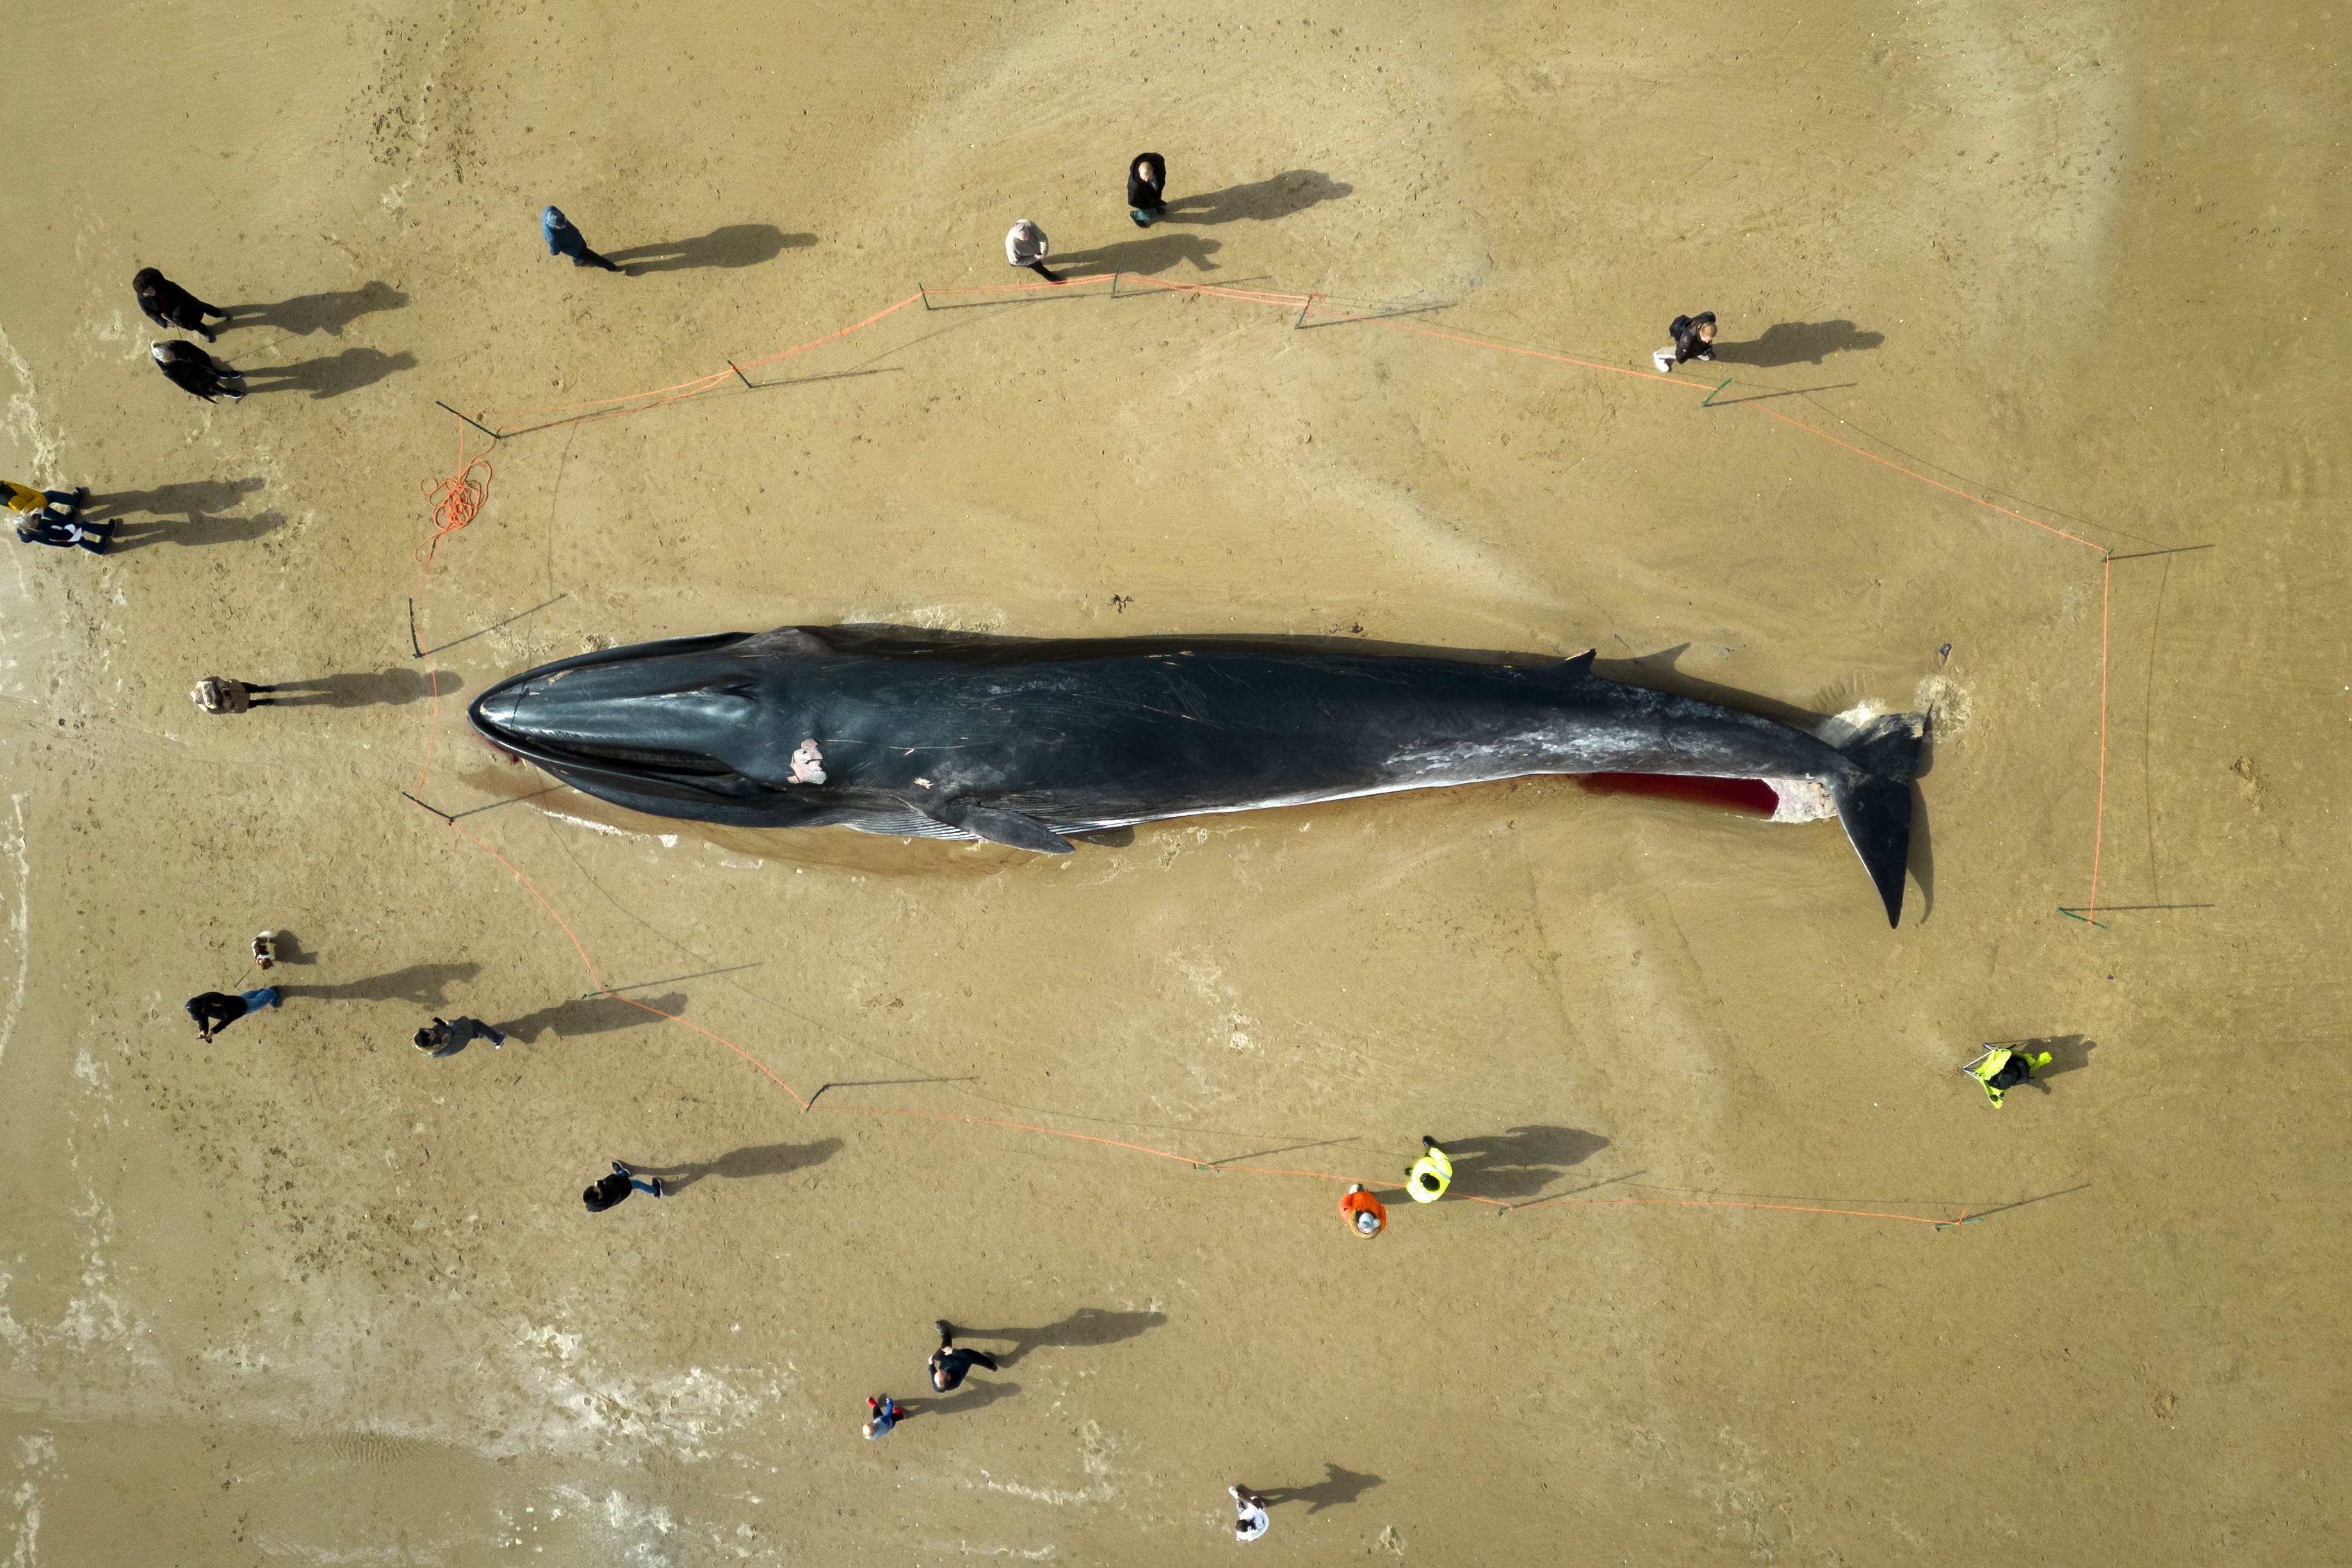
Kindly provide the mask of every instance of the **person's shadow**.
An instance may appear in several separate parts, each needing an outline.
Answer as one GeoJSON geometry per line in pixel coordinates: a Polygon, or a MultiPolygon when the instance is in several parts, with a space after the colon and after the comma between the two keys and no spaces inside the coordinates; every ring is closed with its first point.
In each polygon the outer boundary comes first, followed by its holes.
{"type": "Polygon", "coordinates": [[[1885,340],[1883,332],[1858,330],[1852,320],[1840,319],[1815,323],[1788,322],[1769,326],[1757,339],[1738,342],[1716,341],[1713,345],[1716,361],[1760,368],[1781,367],[1801,362],[1818,365],[1830,354],[1877,349],[1885,340]]]}
{"type": "MultiPolygon", "coordinates": [[[[909,1419],[918,1415],[945,1414],[982,1409],[1001,1399],[1020,1394],[1020,1385],[1000,1381],[982,1381],[975,1379],[965,1382],[958,1390],[946,1394],[928,1392],[927,1396],[896,1400],[902,1412],[900,1420],[909,1419]]],[[[930,1385],[927,1377],[922,1385],[929,1392],[930,1385]]]]}
{"type": "Polygon", "coordinates": [[[633,1160],[625,1161],[638,1175],[662,1179],[667,1191],[677,1192],[709,1176],[740,1180],[787,1174],[823,1163],[844,1146],[840,1139],[826,1137],[810,1145],[777,1144],[740,1148],[707,1162],[659,1166],[633,1160]]]}
{"type": "Polygon", "coordinates": [[[1329,1507],[1352,1504],[1370,1490],[1383,1483],[1383,1478],[1374,1474],[1352,1472],[1326,1461],[1327,1479],[1311,1486],[1261,1490],[1255,1493],[1269,1507],[1292,1502],[1307,1502],[1310,1515],[1329,1507]]]}
{"type": "Polygon", "coordinates": [[[768,262],[787,248],[806,248],[818,243],[814,234],[787,234],[769,223],[723,225],[704,235],[681,241],[646,245],[606,253],[607,258],[635,274],[694,268],[737,268],[768,262]]]}
{"type": "Polygon", "coordinates": [[[480,964],[469,961],[456,963],[426,963],[412,965],[379,977],[335,985],[280,986],[285,996],[341,1000],[399,1000],[417,1007],[438,1008],[446,1005],[446,990],[451,984],[470,981],[480,969],[480,964]]]}
{"type": "Polygon", "coordinates": [[[1209,257],[1221,248],[1221,241],[1186,234],[1170,233],[1117,243],[1067,255],[1049,255],[1045,260],[1048,268],[1074,279],[1079,276],[1098,276],[1117,272],[1155,274],[1174,267],[1180,261],[1189,261],[1196,271],[1218,270],[1209,257]]]}
{"type": "Polygon", "coordinates": [[[1161,220],[1194,225],[1215,225],[1247,219],[1270,220],[1289,216],[1326,201],[1348,197],[1353,187],[1314,170],[1291,170],[1262,181],[1231,186],[1214,192],[1187,195],[1166,202],[1161,220]]]}
{"type": "Polygon", "coordinates": [[[270,706],[324,706],[338,708],[403,705],[431,695],[447,695],[463,689],[463,676],[444,668],[432,676],[410,666],[384,670],[271,683],[267,696],[270,706]]]}
{"type": "Polygon", "coordinates": [[[1530,1124],[1489,1136],[1439,1141],[1455,1169],[1452,1187],[1464,1195],[1510,1200],[1535,1197],[1553,1179],[1611,1144],[1606,1137],[1572,1128],[1530,1124]]]}
{"type": "Polygon", "coordinates": [[[319,330],[339,337],[352,321],[366,314],[402,308],[409,302],[409,296],[380,281],[371,281],[358,289],[305,295],[269,304],[248,304],[231,307],[230,319],[215,330],[249,327],[273,328],[292,335],[307,335],[319,330]]]}
{"type": "Polygon", "coordinates": [[[84,503],[83,517],[93,522],[141,514],[162,517],[184,517],[192,520],[240,507],[244,497],[265,488],[267,480],[259,476],[233,480],[200,480],[161,486],[144,490],[93,494],[84,503]]]}
{"type": "Polygon", "coordinates": [[[245,391],[256,394],[285,391],[308,391],[314,401],[327,399],[366,387],[394,373],[415,368],[416,356],[405,350],[391,355],[373,347],[353,347],[337,354],[272,367],[258,367],[242,371],[245,391]]]}
{"type": "Polygon", "coordinates": [[[534,1011],[498,1027],[508,1035],[530,1041],[551,1029],[562,1039],[662,1022],[647,1007],[673,1016],[682,1013],[688,1001],[684,994],[673,993],[651,998],[642,1008],[620,998],[601,995],[576,998],[534,1011]]]}
{"type": "Polygon", "coordinates": [[[194,516],[183,522],[168,523],[156,521],[117,523],[109,540],[108,554],[164,544],[190,547],[247,541],[262,537],[285,522],[282,513],[264,511],[248,517],[194,516]]]}
{"type": "Polygon", "coordinates": [[[1118,1312],[1089,1307],[1078,1309],[1058,1322],[1034,1328],[984,1329],[956,1326],[956,1337],[960,1342],[973,1340],[1011,1341],[1012,1350],[994,1353],[1001,1367],[1012,1365],[1034,1349],[1049,1347],[1089,1347],[1109,1344],[1138,1336],[1167,1321],[1164,1313],[1155,1311],[1118,1312]]]}

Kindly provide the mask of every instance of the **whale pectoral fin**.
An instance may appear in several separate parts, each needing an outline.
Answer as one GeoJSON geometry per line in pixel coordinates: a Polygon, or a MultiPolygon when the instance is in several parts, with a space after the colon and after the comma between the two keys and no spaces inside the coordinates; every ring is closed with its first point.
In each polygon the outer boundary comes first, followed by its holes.
{"type": "Polygon", "coordinates": [[[928,816],[987,841],[1041,853],[1063,854],[1074,852],[1074,845],[1031,817],[1007,809],[984,807],[970,800],[950,800],[932,805],[907,802],[928,816]]]}

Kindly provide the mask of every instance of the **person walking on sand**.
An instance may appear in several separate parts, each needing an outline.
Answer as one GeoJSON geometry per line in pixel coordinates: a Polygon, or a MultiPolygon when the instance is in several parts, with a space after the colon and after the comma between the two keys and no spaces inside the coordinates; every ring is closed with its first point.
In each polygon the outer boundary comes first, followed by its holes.
{"type": "Polygon", "coordinates": [[[2007,1091],[2024,1082],[2053,1060],[2052,1052],[2024,1053],[2004,1047],[1988,1047],[1978,1058],[1961,1070],[1979,1082],[1994,1109],[2001,1108],[2007,1091]]]}
{"type": "Polygon", "coordinates": [[[624,1162],[614,1160],[610,1173],[583,1191],[583,1202],[588,1214],[601,1213],[626,1199],[633,1191],[644,1191],[658,1198],[667,1196],[663,1181],[658,1176],[648,1181],[635,1177],[630,1168],[624,1162]]]}
{"type": "Polygon", "coordinates": [[[134,294],[143,313],[159,327],[196,332],[211,342],[216,338],[216,329],[204,324],[206,315],[219,317],[225,325],[231,318],[231,311],[205,303],[151,267],[140,269],[133,277],[134,294]]]}
{"type": "Polygon", "coordinates": [[[945,1319],[934,1322],[940,1336],[940,1346],[929,1358],[928,1368],[931,1385],[936,1391],[943,1393],[951,1391],[959,1386],[972,1365],[976,1364],[993,1371],[999,1370],[997,1361],[991,1354],[953,1347],[953,1327],[945,1319]]]}
{"type": "Polygon", "coordinates": [[[456,1054],[477,1038],[487,1040],[495,1048],[502,1047],[508,1038],[506,1034],[478,1019],[468,1017],[448,1021],[435,1016],[430,1026],[417,1029],[412,1040],[415,1048],[436,1058],[456,1054]]]}
{"type": "Polygon", "coordinates": [[[1408,1170],[1408,1192],[1412,1200],[1421,1203],[1433,1203],[1443,1197],[1454,1176],[1449,1156],[1428,1135],[1422,1137],[1425,1154],[1408,1170]]]}
{"type": "Polygon", "coordinates": [[[61,520],[72,520],[83,508],[89,495],[86,486],[66,492],[45,490],[10,481],[0,481],[0,491],[5,491],[7,509],[16,514],[37,513],[61,520]]]}
{"type": "Polygon", "coordinates": [[[197,1022],[199,1039],[209,1044],[219,1031],[251,1010],[264,1007],[277,1008],[281,1004],[278,988],[268,987],[235,995],[217,992],[202,993],[189,999],[184,1005],[188,1015],[197,1022]]]}
{"type": "Polygon", "coordinates": [[[237,402],[245,397],[241,374],[183,339],[152,344],[151,354],[166,378],[187,392],[209,402],[221,395],[237,402]]]}
{"type": "Polygon", "coordinates": [[[1716,358],[1711,345],[1716,334],[1716,314],[1710,310],[1693,316],[1676,316],[1669,325],[1670,345],[1654,351],[1654,361],[1661,373],[1670,373],[1679,364],[1694,359],[1711,361],[1716,358]]]}
{"type": "Polygon", "coordinates": [[[1145,152],[1131,161],[1127,181],[1127,199],[1132,221],[1139,227],[1148,227],[1166,214],[1163,195],[1165,178],[1165,162],[1158,153],[1145,152]]]}
{"type": "Polygon", "coordinates": [[[864,1427],[864,1437],[872,1440],[887,1435],[907,1412],[891,1397],[886,1394],[879,1396],[869,1396],[866,1402],[871,1413],[864,1427]]]}
{"type": "Polygon", "coordinates": [[[627,276],[627,270],[588,247],[581,233],[557,206],[551,204],[543,209],[541,216],[542,232],[551,256],[569,256],[575,267],[597,267],[608,271],[627,276]]]}
{"type": "Polygon", "coordinates": [[[1006,233],[1005,248],[1009,266],[1030,269],[1049,283],[1060,283],[1064,279],[1045,267],[1043,258],[1050,253],[1050,241],[1045,232],[1033,222],[1024,218],[1017,221],[1006,233]]]}
{"type": "Polygon", "coordinates": [[[1270,1528],[1270,1520],[1265,1498],[1242,1486],[1234,1485],[1227,1489],[1238,1512],[1234,1529],[1237,1544],[1254,1542],[1265,1534],[1270,1528]]]}
{"type": "Polygon", "coordinates": [[[1360,1183],[1349,1186],[1339,1205],[1343,1218],[1357,1234],[1366,1239],[1377,1238],[1384,1228],[1386,1218],[1385,1207],[1360,1183]]]}
{"type": "Polygon", "coordinates": [[[31,514],[16,525],[20,542],[65,547],[78,545],[93,553],[105,553],[115,525],[111,521],[96,525],[84,524],[79,517],[89,492],[85,486],[71,492],[45,491],[3,480],[10,511],[18,514],[31,514]]]}
{"type": "Polygon", "coordinates": [[[231,715],[245,713],[254,706],[270,705],[274,699],[267,695],[252,695],[271,693],[278,689],[274,685],[245,682],[225,677],[207,675],[195,684],[191,692],[192,700],[205,713],[212,715],[231,715]]]}

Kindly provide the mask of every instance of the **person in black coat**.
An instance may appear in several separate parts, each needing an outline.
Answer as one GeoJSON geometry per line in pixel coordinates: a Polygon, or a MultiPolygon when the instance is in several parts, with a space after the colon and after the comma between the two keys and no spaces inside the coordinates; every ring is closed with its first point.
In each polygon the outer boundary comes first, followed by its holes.
{"type": "Polygon", "coordinates": [[[246,396],[240,373],[184,340],[173,340],[152,345],[152,356],[168,380],[187,392],[208,402],[222,395],[236,402],[246,396]]]}
{"type": "Polygon", "coordinates": [[[1139,155],[1131,161],[1127,181],[1127,196],[1132,221],[1139,226],[1147,227],[1165,214],[1163,194],[1166,174],[1165,161],[1158,153],[1148,152],[1139,155]]]}
{"type": "Polygon", "coordinates": [[[1676,316],[1670,324],[1669,334],[1673,340],[1668,346],[1654,351],[1654,361],[1660,371],[1669,373],[1678,365],[1692,360],[1713,361],[1715,356],[1712,345],[1716,333],[1716,314],[1710,310],[1693,316],[1676,316]]]}
{"type": "Polygon", "coordinates": [[[142,310],[159,327],[198,332],[208,341],[215,340],[216,330],[205,325],[205,315],[218,317],[225,324],[230,318],[231,312],[205,303],[152,267],[145,267],[134,274],[133,287],[142,310]]]}
{"type": "Polygon", "coordinates": [[[938,1392],[949,1392],[959,1386],[972,1365],[979,1364],[992,1371],[999,1370],[995,1358],[988,1353],[958,1348],[953,1345],[953,1328],[946,1320],[934,1322],[940,1338],[940,1346],[929,1359],[928,1367],[932,1386],[938,1392]]]}
{"type": "Polygon", "coordinates": [[[583,1192],[583,1203],[588,1213],[601,1213],[627,1198],[633,1191],[645,1191],[656,1197],[667,1197],[665,1184],[657,1177],[648,1180],[635,1177],[634,1173],[625,1163],[616,1160],[612,1162],[612,1171],[583,1192]]]}

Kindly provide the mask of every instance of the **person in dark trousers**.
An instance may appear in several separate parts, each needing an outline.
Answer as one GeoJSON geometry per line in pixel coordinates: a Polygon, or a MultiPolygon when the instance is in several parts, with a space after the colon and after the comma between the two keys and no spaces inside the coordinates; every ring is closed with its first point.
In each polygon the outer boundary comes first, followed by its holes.
{"type": "Polygon", "coordinates": [[[942,1393],[951,1391],[961,1385],[971,1366],[976,1364],[995,1372],[999,1364],[991,1354],[953,1347],[953,1327],[943,1319],[934,1322],[940,1336],[940,1347],[929,1356],[928,1364],[931,1384],[935,1390],[942,1393]]]}
{"type": "Polygon", "coordinates": [[[272,693],[277,689],[274,685],[239,681],[232,678],[207,675],[195,684],[191,692],[192,699],[200,709],[210,715],[231,715],[243,713],[257,706],[268,706],[275,700],[268,695],[252,695],[272,693]]]}
{"type": "Polygon", "coordinates": [[[1042,229],[1033,222],[1024,218],[1017,221],[1008,231],[1005,243],[1008,265],[1031,270],[1048,282],[1058,284],[1064,279],[1046,267],[1042,260],[1050,251],[1050,240],[1042,229]]]}
{"type": "Polygon", "coordinates": [[[221,1030],[257,1008],[280,1006],[279,991],[275,986],[235,995],[217,992],[202,993],[184,1003],[188,1015],[197,1022],[200,1040],[209,1044],[221,1030]]]}
{"type": "Polygon", "coordinates": [[[222,395],[236,402],[246,396],[240,373],[182,339],[152,344],[151,354],[168,380],[184,390],[208,402],[222,395]]]}
{"type": "Polygon", "coordinates": [[[1654,361],[1661,372],[1670,373],[1677,365],[1691,360],[1714,361],[1715,355],[1711,346],[1716,334],[1716,314],[1712,311],[1704,311],[1695,316],[1677,316],[1669,325],[1670,345],[1654,351],[1654,361]]]}
{"type": "Polygon", "coordinates": [[[583,1202],[587,1211],[592,1214],[603,1212],[626,1199],[633,1191],[645,1191],[656,1197],[667,1196],[664,1185],[658,1176],[648,1181],[635,1177],[629,1167],[622,1162],[614,1160],[610,1173],[583,1191],[583,1202]]]}
{"type": "Polygon", "coordinates": [[[143,267],[134,275],[133,288],[142,310],[159,327],[198,332],[209,342],[216,338],[216,330],[205,325],[205,316],[219,317],[224,324],[230,319],[231,312],[203,301],[167,278],[155,267],[143,267]]]}
{"type": "Polygon", "coordinates": [[[1164,215],[1165,161],[1157,153],[1146,152],[1132,159],[1127,179],[1127,199],[1132,221],[1139,227],[1147,227],[1164,215]]]}
{"type": "Polygon", "coordinates": [[[435,1057],[456,1054],[477,1038],[487,1040],[495,1048],[502,1047],[508,1038],[506,1034],[478,1019],[467,1017],[447,1021],[435,1015],[430,1026],[417,1029],[412,1040],[415,1048],[435,1057]]]}
{"type": "Polygon", "coordinates": [[[1987,1046],[1981,1055],[1961,1070],[1979,1082],[1995,1109],[2001,1108],[2007,1091],[2031,1080],[2034,1073],[2050,1063],[2053,1053],[2018,1051],[2005,1047],[1987,1046]]]}
{"type": "Polygon", "coordinates": [[[62,520],[72,520],[81,510],[89,496],[87,486],[66,492],[44,490],[9,481],[0,481],[0,492],[5,492],[7,509],[16,514],[37,513],[62,520]]]}
{"type": "Polygon", "coordinates": [[[570,256],[575,267],[597,267],[608,271],[627,276],[626,270],[587,246],[583,236],[559,208],[551,204],[544,208],[541,216],[542,232],[551,256],[570,256]]]}
{"type": "Polygon", "coordinates": [[[16,526],[20,542],[65,547],[77,545],[93,553],[105,553],[115,524],[86,525],[79,518],[88,496],[86,487],[70,492],[44,491],[3,480],[10,511],[28,515],[16,526]]]}
{"type": "Polygon", "coordinates": [[[1237,1513],[1234,1528],[1236,1543],[1244,1543],[1255,1541],[1265,1534],[1270,1526],[1265,1499],[1244,1487],[1234,1485],[1228,1488],[1237,1513]]]}

